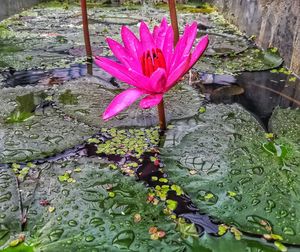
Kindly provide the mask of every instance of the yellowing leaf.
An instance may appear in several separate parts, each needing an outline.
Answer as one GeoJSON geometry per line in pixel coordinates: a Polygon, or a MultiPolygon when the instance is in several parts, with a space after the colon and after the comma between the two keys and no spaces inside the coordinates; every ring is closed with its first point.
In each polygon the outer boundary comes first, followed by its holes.
{"type": "Polygon", "coordinates": [[[53,213],[55,211],[55,207],[49,206],[48,211],[49,213],[53,213]]]}
{"type": "Polygon", "coordinates": [[[274,244],[281,252],[287,252],[288,251],[287,247],[284,246],[281,242],[277,241],[275,241],[274,244]]]}

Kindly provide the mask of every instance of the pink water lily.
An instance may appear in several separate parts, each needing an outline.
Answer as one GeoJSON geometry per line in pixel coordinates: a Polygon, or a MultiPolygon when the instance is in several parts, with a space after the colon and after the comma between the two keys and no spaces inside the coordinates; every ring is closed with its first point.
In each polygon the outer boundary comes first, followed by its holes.
{"type": "Polygon", "coordinates": [[[95,61],[97,65],[120,80],[134,87],[126,90],[115,97],[104,112],[103,119],[108,120],[132,104],[144,95],[139,104],[141,108],[146,109],[159,104],[163,97],[164,93],[171,89],[198,60],[205,50],[208,44],[208,36],[203,36],[193,50],[193,46],[197,33],[197,23],[194,22],[190,25],[186,25],[183,35],[180,38],[175,48],[173,45],[174,36],[172,27],[167,22],[165,17],[159,26],[155,26],[152,33],[143,21],[140,25],[140,41],[134,34],[134,33],[125,26],[122,27],[121,34],[124,46],[110,38],[106,39],[108,45],[119,62],[114,61],[104,57],[96,57],[95,61]]]}

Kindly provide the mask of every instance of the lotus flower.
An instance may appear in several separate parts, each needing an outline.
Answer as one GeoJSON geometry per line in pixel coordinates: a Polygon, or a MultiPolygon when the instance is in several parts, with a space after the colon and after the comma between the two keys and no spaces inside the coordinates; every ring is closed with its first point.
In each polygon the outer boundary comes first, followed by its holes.
{"type": "Polygon", "coordinates": [[[141,22],[139,31],[140,33],[140,41],[134,34],[134,33],[125,26],[122,27],[121,34],[124,46],[110,38],[106,39],[108,45],[119,62],[114,61],[104,57],[96,57],[95,62],[98,66],[117,78],[122,81],[127,83],[133,87],[126,90],[115,97],[106,109],[103,115],[104,120],[110,119],[142,97],[139,106],[144,109],[150,108],[160,103],[163,98],[164,93],[170,90],[197,61],[205,50],[208,44],[208,36],[203,36],[193,50],[192,49],[197,33],[197,23],[195,22],[190,25],[186,25],[183,35],[180,38],[175,48],[173,47],[174,39],[173,29],[164,18],[159,26],[155,26],[152,33],[144,22],[141,22]]]}

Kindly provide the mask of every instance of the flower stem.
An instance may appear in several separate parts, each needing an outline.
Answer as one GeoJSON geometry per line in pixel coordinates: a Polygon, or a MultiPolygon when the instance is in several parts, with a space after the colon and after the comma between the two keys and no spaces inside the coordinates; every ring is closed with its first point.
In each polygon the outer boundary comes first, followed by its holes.
{"type": "Polygon", "coordinates": [[[166,122],[165,115],[164,104],[164,100],[162,99],[160,103],[158,105],[159,122],[160,129],[163,131],[167,130],[166,129],[166,122]]]}
{"type": "MultiPolygon", "coordinates": [[[[176,0],[170,0],[168,1],[170,14],[171,22],[174,34],[174,47],[175,47],[179,39],[179,31],[177,18],[176,7],[176,0]]],[[[160,103],[158,105],[159,123],[160,129],[163,131],[167,130],[166,129],[166,123],[164,105],[164,100],[162,99],[160,103]]]]}
{"type": "MultiPolygon", "coordinates": [[[[171,22],[174,34],[174,47],[175,47],[179,39],[179,31],[177,18],[176,7],[176,0],[170,0],[168,1],[170,14],[171,22]]],[[[166,129],[166,123],[164,105],[164,100],[162,99],[160,103],[158,105],[159,123],[160,129],[163,131],[167,130],[166,129]]]]}
{"type": "Polygon", "coordinates": [[[174,34],[174,47],[175,47],[179,39],[179,32],[177,16],[176,9],[176,0],[168,0],[169,9],[170,13],[171,22],[174,34]]]}
{"type": "Polygon", "coordinates": [[[92,51],[90,41],[89,29],[88,24],[87,9],[86,4],[86,0],[81,0],[82,19],[83,25],[84,38],[86,51],[87,59],[87,68],[88,74],[92,75],[93,71],[92,66],[93,59],[92,58],[92,51]]]}

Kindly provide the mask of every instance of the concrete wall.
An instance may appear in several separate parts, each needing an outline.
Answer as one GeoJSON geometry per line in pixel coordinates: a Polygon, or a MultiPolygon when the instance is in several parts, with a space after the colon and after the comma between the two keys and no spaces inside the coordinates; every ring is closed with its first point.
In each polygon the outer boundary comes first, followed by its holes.
{"type": "Polygon", "coordinates": [[[35,4],[39,2],[41,0],[0,0],[0,21],[20,11],[24,8],[26,8],[30,7],[35,4]]]}
{"type": "Polygon", "coordinates": [[[277,47],[285,61],[285,64],[293,70],[296,74],[300,75],[300,0],[206,0],[209,2],[214,3],[225,16],[225,17],[238,26],[240,30],[244,31],[249,35],[256,35],[256,43],[263,48],[272,47],[277,47]]]}

